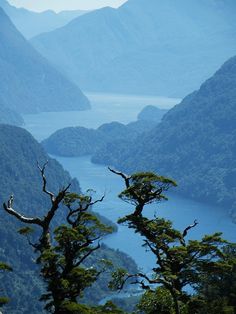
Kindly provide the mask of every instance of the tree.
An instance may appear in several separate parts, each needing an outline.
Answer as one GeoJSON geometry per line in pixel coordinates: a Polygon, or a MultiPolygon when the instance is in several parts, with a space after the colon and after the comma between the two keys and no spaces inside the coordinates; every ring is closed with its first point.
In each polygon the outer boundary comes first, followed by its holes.
{"type": "Polygon", "coordinates": [[[219,313],[223,313],[232,314],[236,312],[236,244],[228,244],[224,249],[225,258],[227,258],[232,266],[227,272],[225,271],[215,273],[205,274],[197,288],[197,295],[194,301],[195,304],[201,302],[201,307],[199,310],[199,314],[209,313],[210,314],[219,313]]]}
{"type": "MultiPolygon", "coordinates": [[[[41,300],[45,302],[45,309],[49,312],[57,314],[66,313],[97,313],[79,302],[84,290],[92,284],[105,269],[107,266],[108,262],[103,260],[97,263],[96,267],[85,268],[84,263],[90,255],[100,248],[100,242],[101,238],[112,231],[112,228],[101,223],[98,219],[90,210],[92,205],[102,201],[104,197],[93,202],[91,195],[80,195],[69,192],[70,185],[62,189],[56,194],[47,190],[47,182],[45,174],[46,164],[41,167],[38,165],[43,181],[43,192],[49,196],[51,203],[51,207],[42,218],[36,217],[26,217],[18,212],[13,207],[13,196],[10,197],[7,203],[4,203],[4,208],[6,212],[27,225],[18,231],[20,234],[24,235],[37,254],[37,262],[40,267],[40,272],[43,279],[46,283],[47,291],[41,296],[41,300]],[[65,219],[65,223],[58,226],[52,231],[55,220],[55,216],[59,208],[65,219]],[[31,226],[36,227],[39,234],[36,240],[32,240],[34,230],[31,226]]],[[[112,313],[112,311],[108,312],[109,308],[107,308],[107,313],[112,313]]]]}
{"type": "MultiPolygon", "coordinates": [[[[6,263],[0,262],[0,273],[7,271],[10,272],[8,271],[12,271],[12,268],[8,265],[6,263]]],[[[8,303],[9,302],[9,298],[1,296],[0,297],[0,307],[1,307],[8,303]]]]}
{"type": "Polygon", "coordinates": [[[124,181],[126,189],[118,195],[123,200],[134,205],[134,211],[130,214],[120,219],[118,222],[124,224],[138,233],[144,238],[144,246],[153,253],[156,259],[156,265],[153,266],[153,272],[150,276],[142,272],[134,274],[129,274],[125,269],[120,269],[113,274],[113,279],[109,285],[114,289],[122,289],[127,280],[133,279],[132,283],[140,285],[146,292],[141,302],[140,307],[146,313],[166,313],[169,311],[176,314],[183,313],[183,308],[189,305],[192,298],[191,294],[186,292],[186,287],[191,287],[195,290],[204,276],[216,275],[232,269],[232,263],[226,257],[224,250],[227,244],[221,237],[221,233],[216,233],[212,235],[205,236],[200,240],[186,240],[186,237],[191,229],[197,226],[197,221],[187,227],[182,231],[174,229],[171,222],[163,218],[154,217],[152,220],[142,215],[146,205],[152,203],[157,203],[168,198],[163,193],[171,187],[175,187],[176,183],[172,180],[149,172],[137,173],[130,176],[118,171],[108,168],[114,173],[120,176],[124,181]],[[170,300],[167,302],[158,303],[148,302],[152,309],[147,310],[147,306],[144,304],[145,298],[149,300],[155,299],[155,295],[162,296],[163,300],[170,300]],[[169,306],[169,309],[159,310],[164,303],[169,306]]]}

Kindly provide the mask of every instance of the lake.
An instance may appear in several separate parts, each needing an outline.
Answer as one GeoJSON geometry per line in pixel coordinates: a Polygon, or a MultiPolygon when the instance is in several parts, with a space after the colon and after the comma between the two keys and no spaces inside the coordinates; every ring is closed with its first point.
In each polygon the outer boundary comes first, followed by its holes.
{"type": "Polygon", "coordinates": [[[34,135],[35,138],[39,140],[43,140],[58,129],[73,126],[81,126],[89,128],[97,128],[102,124],[117,121],[126,124],[137,119],[138,113],[147,105],[154,105],[164,109],[169,109],[181,101],[181,99],[168,98],[164,97],[142,96],[128,95],[102,94],[86,93],[87,96],[91,102],[92,110],[67,112],[48,112],[36,114],[28,114],[23,116],[25,121],[25,128],[34,135]]]}
{"type": "MultiPolygon", "coordinates": [[[[147,97],[132,96],[97,94],[90,94],[90,98],[92,103],[92,110],[89,111],[49,113],[44,113],[33,115],[25,115],[25,128],[31,132],[37,140],[41,140],[47,137],[57,129],[68,126],[82,126],[95,128],[106,122],[117,121],[124,123],[128,123],[135,120],[140,110],[146,105],[151,104],[155,104],[162,108],[169,108],[180,101],[179,99],[172,99],[161,97],[147,97]]],[[[192,201],[178,196],[173,193],[169,193],[169,201],[155,206],[148,206],[146,210],[148,216],[157,215],[161,217],[165,217],[173,221],[175,227],[183,230],[197,218],[199,225],[188,233],[190,237],[197,238],[218,231],[222,231],[226,239],[236,242],[236,226],[231,222],[227,208],[218,208],[205,204],[192,201]]],[[[91,163],[89,156],[74,158],[68,158],[53,156],[69,171],[72,177],[77,177],[83,190],[92,189],[96,191],[95,197],[99,198],[105,193],[106,197],[103,203],[99,203],[95,208],[96,211],[114,222],[120,217],[132,212],[132,206],[121,201],[117,196],[124,188],[121,178],[109,172],[107,168],[103,166],[91,163]]],[[[151,271],[155,261],[151,253],[146,251],[142,246],[142,239],[135,234],[131,230],[124,226],[119,225],[118,232],[104,239],[104,242],[112,248],[119,249],[127,253],[134,258],[140,268],[147,272],[151,271]]]]}

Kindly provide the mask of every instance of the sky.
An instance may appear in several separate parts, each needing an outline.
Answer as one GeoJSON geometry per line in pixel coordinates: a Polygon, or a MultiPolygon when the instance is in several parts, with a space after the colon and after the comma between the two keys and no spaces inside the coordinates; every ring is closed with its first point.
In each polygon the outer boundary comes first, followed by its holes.
{"type": "Polygon", "coordinates": [[[37,11],[42,11],[51,9],[52,10],[56,11],[56,12],[64,10],[76,10],[74,9],[88,10],[100,8],[106,6],[118,7],[122,4],[128,0],[8,0],[9,3],[12,4],[17,7],[24,7],[30,10],[37,11]]]}

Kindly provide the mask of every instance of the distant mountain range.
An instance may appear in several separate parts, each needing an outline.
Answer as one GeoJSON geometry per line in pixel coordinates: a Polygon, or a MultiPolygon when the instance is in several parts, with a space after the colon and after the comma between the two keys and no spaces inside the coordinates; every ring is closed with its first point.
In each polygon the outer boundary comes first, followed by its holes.
{"type": "Polygon", "coordinates": [[[87,109],[90,107],[88,99],[82,93],[79,88],[65,77],[49,64],[49,62],[38,53],[19,32],[2,9],[0,7],[0,98],[0,103],[6,107],[19,113],[25,113],[45,111],[80,110],[87,109]]]}
{"type": "Polygon", "coordinates": [[[155,171],[163,175],[171,177],[176,180],[179,186],[178,190],[185,195],[202,201],[225,206],[234,210],[236,215],[236,140],[236,56],[228,61],[209,79],[203,84],[199,90],[191,94],[167,113],[163,118],[161,123],[151,131],[129,142],[125,149],[121,143],[105,150],[92,158],[94,162],[113,165],[119,169],[130,172],[148,170],[155,171]]]}
{"type": "Polygon", "coordinates": [[[59,13],[54,12],[49,10],[44,12],[39,13],[35,12],[22,8],[17,8],[11,5],[5,0],[0,0],[0,7],[2,7],[6,13],[11,19],[17,28],[24,36],[24,37],[28,39],[44,32],[48,32],[56,29],[63,26],[73,19],[88,12],[88,11],[77,10],[73,11],[63,11],[59,13]]]}
{"type": "Polygon", "coordinates": [[[182,97],[198,88],[203,81],[209,77],[229,58],[236,53],[236,21],[235,17],[236,7],[236,0],[181,0],[177,1],[171,0],[130,0],[117,9],[107,7],[76,18],[65,26],[54,31],[40,35],[32,39],[32,43],[38,50],[84,90],[133,94],[149,94],[182,97]]]}

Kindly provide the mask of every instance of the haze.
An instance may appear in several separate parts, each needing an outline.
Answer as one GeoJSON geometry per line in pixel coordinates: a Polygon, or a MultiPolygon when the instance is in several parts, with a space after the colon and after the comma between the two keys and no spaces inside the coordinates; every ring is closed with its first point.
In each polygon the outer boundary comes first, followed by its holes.
{"type": "Polygon", "coordinates": [[[85,0],[87,1],[81,0],[28,0],[9,0],[9,3],[12,4],[17,7],[23,7],[29,9],[29,10],[38,11],[53,10],[57,12],[64,10],[88,10],[101,8],[105,6],[117,7],[126,2],[128,0],[85,0]]]}

